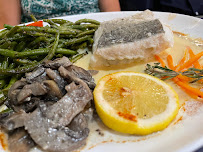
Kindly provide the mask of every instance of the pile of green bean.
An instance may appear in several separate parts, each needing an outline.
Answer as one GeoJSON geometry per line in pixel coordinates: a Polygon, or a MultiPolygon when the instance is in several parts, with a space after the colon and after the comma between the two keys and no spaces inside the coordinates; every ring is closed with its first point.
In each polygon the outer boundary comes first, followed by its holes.
{"type": "MultiPolygon", "coordinates": [[[[82,57],[85,53],[78,53],[77,49],[84,48],[91,48],[93,41],[93,36],[98,27],[100,22],[90,19],[81,19],[75,22],[76,23],[62,19],[44,19],[43,21],[50,24],[44,27],[28,26],[16,26],[4,25],[5,29],[0,32],[0,106],[6,98],[5,96],[13,83],[22,77],[24,73],[29,72],[33,70],[45,61],[53,59],[59,57],[66,56],[73,62],[82,57]]],[[[35,18],[32,20],[36,21],[35,18]]]]}

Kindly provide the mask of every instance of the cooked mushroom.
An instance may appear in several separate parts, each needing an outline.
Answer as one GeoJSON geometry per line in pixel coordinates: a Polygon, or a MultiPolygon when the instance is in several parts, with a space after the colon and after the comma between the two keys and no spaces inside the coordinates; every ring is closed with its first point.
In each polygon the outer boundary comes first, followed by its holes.
{"type": "Polygon", "coordinates": [[[14,112],[9,112],[9,115],[7,117],[1,118],[0,123],[3,128],[9,131],[13,130],[17,128],[25,126],[24,125],[24,120],[25,120],[27,115],[26,114],[24,111],[22,111],[18,113],[14,112]]]}
{"type": "Polygon", "coordinates": [[[30,98],[29,100],[25,100],[32,95],[37,96],[44,95],[48,92],[47,91],[46,87],[41,84],[42,83],[36,82],[31,83],[33,84],[28,84],[24,86],[22,90],[18,93],[17,97],[17,101],[20,103],[28,101],[30,101],[30,98]]]}
{"type": "Polygon", "coordinates": [[[35,144],[34,142],[29,135],[24,129],[25,128],[20,128],[10,133],[9,134],[8,143],[9,147],[9,151],[12,152],[26,152],[31,151],[29,150],[35,146],[35,144]]]}
{"type": "Polygon", "coordinates": [[[32,83],[36,81],[41,82],[47,79],[46,75],[45,68],[41,66],[42,67],[37,68],[35,71],[28,73],[26,73],[26,81],[30,83],[32,83]]]}
{"type": "Polygon", "coordinates": [[[58,69],[60,66],[67,67],[71,65],[72,65],[72,64],[68,58],[63,56],[62,58],[59,58],[52,61],[50,60],[45,62],[45,67],[53,69],[58,69]]]}
{"type": "Polygon", "coordinates": [[[21,89],[28,83],[24,80],[26,79],[22,79],[14,83],[11,87],[8,92],[9,103],[12,105],[18,105],[19,104],[17,100],[17,96],[20,91],[20,89],[21,89]]]}
{"type": "MultiPolygon", "coordinates": [[[[68,128],[65,127],[70,124],[73,119],[81,112],[89,101],[92,100],[92,94],[90,90],[86,90],[86,85],[84,88],[85,82],[83,85],[79,84],[80,85],[75,85],[75,83],[72,83],[66,87],[67,94],[62,97],[58,102],[49,107],[44,107],[43,109],[39,108],[37,110],[30,114],[29,118],[25,122],[25,128],[31,136],[33,140],[45,150],[54,151],[58,151],[63,152],[68,151],[73,148],[74,143],[74,148],[79,147],[82,140],[83,140],[87,137],[89,130],[82,128],[79,132],[77,128],[75,128],[78,133],[75,133],[68,128]],[[76,140],[78,138],[81,140],[76,140]],[[74,137],[73,139],[73,135],[75,135],[74,137]]],[[[77,122],[83,122],[81,117],[77,122]]]]}
{"type": "MultiPolygon", "coordinates": [[[[21,133],[14,138],[20,139],[19,144],[22,144],[22,152],[28,151],[30,147],[23,148],[23,146],[27,141],[23,139],[29,137],[33,143],[35,143],[44,150],[59,152],[63,152],[75,150],[86,143],[86,139],[89,133],[87,122],[91,117],[93,111],[91,107],[91,101],[93,100],[92,89],[96,86],[90,73],[81,68],[72,65],[68,58],[64,57],[53,61],[49,61],[34,71],[26,74],[26,79],[19,80],[10,88],[8,95],[8,106],[14,109],[11,112],[0,116],[0,125],[9,131],[14,131],[19,128],[27,131],[25,135],[21,133]]],[[[17,145],[18,140],[13,142],[8,142],[12,152],[15,145],[17,145]]],[[[21,151],[20,147],[18,151],[21,151]]]]}
{"type": "Polygon", "coordinates": [[[89,72],[84,69],[80,67],[74,66],[76,65],[70,65],[72,66],[68,66],[66,69],[71,72],[71,73],[75,75],[75,77],[82,79],[85,83],[86,82],[91,89],[94,89],[96,85],[94,82],[94,78],[93,80],[91,73],[90,75],[90,72],[89,72]]]}
{"type": "Polygon", "coordinates": [[[61,89],[60,91],[59,86],[54,82],[56,81],[50,80],[45,80],[44,82],[43,80],[43,85],[44,83],[45,87],[46,85],[49,91],[47,93],[48,97],[49,95],[48,100],[50,99],[51,100],[56,100],[56,101],[62,98],[63,95],[62,94],[61,89]]]}
{"type": "Polygon", "coordinates": [[[63,94],[64,95],[65,94],[64,89],[67,84],[67,82],[62,78],[57,70],[53,70],[49,68],[47,68],[46,71],[47,76],[51,79],[55,81],[63,94]]]}

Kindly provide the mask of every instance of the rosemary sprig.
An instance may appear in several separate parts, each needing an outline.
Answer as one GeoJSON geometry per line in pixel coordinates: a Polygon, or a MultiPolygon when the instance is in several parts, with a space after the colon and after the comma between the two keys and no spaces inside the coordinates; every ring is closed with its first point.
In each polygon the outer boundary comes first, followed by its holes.
{"type": "Polygon", "coordinates": [[[165,66],[165,67],[160,66],[160,63],[154,63],[154,65],[147,64],[146,66],[145,73],[146,73],[153,76],[157,77],[163,80],[166,80],[171,79],[179,75],[180,74],[181,74],[188,77],[193,78],[195,79],[190,82],[191,83],[193,83],[199,81],[201,79],[203,79],[203,69],[190,68],[186,71],[182,72],[177,72],[172,70],[165,66]]]}
{"type": "Polygon", "coordinates": [[[202,79],[203,79],[203,69],[191,68],[190,68],[186,71],[182,72],[182,75],[192,78],[194,78],[194,80],[189,83],[192,83],[197,82],[198,81],[202,79]]]}

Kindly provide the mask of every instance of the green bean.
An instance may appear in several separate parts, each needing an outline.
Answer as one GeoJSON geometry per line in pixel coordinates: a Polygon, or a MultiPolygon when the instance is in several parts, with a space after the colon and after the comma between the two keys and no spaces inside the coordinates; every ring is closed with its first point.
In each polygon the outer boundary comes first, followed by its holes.
{"type": "Polygon", "coordinates": [[[0,49],[0,54],[7,57],[15,58],[17,56],[18,52],[6,49],[0,49]]]}
{"type": "Polygon", "coordinates": [[[38,43],[42,41],[46,41],[46,38],[44,37],[39,37],[37,38],[33,41],[29,43],[27,47],[28,47],[28,48],[38,44],[38,43]]]}
{"type": "Polygon", "coordinates": [[[18,64],[21,65],[30,64],[28,65],[33,64],[37,63],[37,62],[35,59],[34,61],[27,59],[14,59],[13,61],[18,64]]]}
{"type": "Polygon", "coordinates": [[[0,74],[9,75],[15,74],[24,73],[34,70],[36,68],[42,63],[47,60],[48,60],[52,59],[55,53],[58,43],[60,34],[58,32],[56,35],[56,38],[52,47],[47,56],[42,60],[41,61],[31,65],[25,65],[25,66],[12,69],[6,69],[0,68],[0,74]]]}
{"type": "Polygon", "coordinates": [[[70,27],[74,29],[79,29],[84,31],[90,28],[90,29],[94,28],[92,29],[97,29],[98,27],[98,25],[92,24],[83,24],[79,25],[71,25],[70,27]]]}
{"type": "Polygon", "coordinates": [[[55,24],[57,23],[55,23],[51,20],[49,19],[43,19],[43,21],[49,23],[51,25],[53,25],[57,27],[59,26],[55,24]]]}
{"type": "Polygon", "coordinates": [[[97,21],[92,19],[81,19],[77,21],[76,20],[75,24],[78,25],[82,23],[90,23],[98,25],[100,25],[100,22],[97,21]]]}
{"type": "Polygon", "coordinates": [[[11,50],[15,50],[16,46],[17,46],[17,42],[13,41],[12,43],[11,41],[11,44],[9,48],[11,50]]]}
{"type": "Polygon", "coordinates": [[[6,84],[7,83],[5,79],[1,79],[0,82],[0,88],[3,88],[6,84]]]}
{"type": "Polygon", "coordinates": [[[67,34],[68,35],[69,34],[76,35],[77,33],[73,31],[67,31],[63,30],[65,31],[55,29],[48,27],[42,27],[28,26],[20,26],[20,27],[17,31],[17,32],[28,31],[33,31],[42,32],[55,34],[59,32],[61,34],[67,34]]]}
{"type": "Polygon", "coordinates": [[[0,73],[0,79],[4,79],[8,78],[8,76],[3,74],[1,75],[0,73]]]}
{"type": "Polygon", "coordinates": [[[62,19],[51,19],[54,23],[61,24],[71,25],[75,23],[62,19]]]}
{"type": "MultiPolygon", "coordinates": [[[[47,48],[42,48],[40,49],[36,49],[29,51],[19,52],[6,49],[0,49],[0,54],[11,58],[19,58],[31,56],[36,56],[45,55],[49,53],[49,49],[47,48]]],[[[76,54],[78,52],[69,49],[59,48],[57,48],[56,51],[57,54],[72,55],[76,54]]]]}
{"type": "Polygon", "coordinates": [[[61,54],[56,54],[55,57],[57,58],[61,58],[65,55],[61,54]]]}
{"type": "Polygon", "coordinates": [[[63,26],[63,25],[57,28],[60,30],[62,30],[73,31],[77,33],[80,33],[84,31],[78,29],[74,29],[68,26],[63,26]]]}
{"type": "Polygon", "coordinates": [[[39,62],[35,63],[31,65],[26,65],[22,67],[18,67],[13,69],[14,68],[10,69],[6,69],[0,68],[0,75],[11,75],[15,74],[24,73],[31,71],[38,67],[42,62],[39,62]]]}
{"type": "Polygon", "coordinates": [[[89,44],[93,44],[94,43],[94,39],[93,38],[89,38],[88,40],[89,44]]]}
{"type": "Polygon", "coordinates": [[[97,30],[95,29],[91,29],[93,30],[88,30],[78,34],[78,35],[75,36],[77,37],[83,37],[83,36],[92,34],[97,30]]]}
{"type": "Polygon", "coordinates": [[[37,37],[40,36],[49,37],[53,37],[54,35],[49,33],[45,33],[33,31],[25,31],[27,32],[23,32],[28,35],[37,37]]]}
{"type": "Polygon", "coordinates": [[[82,49],[87,47],[87,42],[85,42],[83,43],[77,46],[79,47],[76,49],[82,49]]]}
{"type": "Polygon", "coordinates": [[[38,21],[32,13],[30,16],[34,22],[37,22],[38,21]]]}
{"type": "Polygon", "coordinates": [[[66,41],[58,46],[60,48],[64,47],[65,46],[69,46],[74,44],[83,42],[88,40],[88,38],[92,37],[87,35],[86,36],[78,38],[74,38],[66,41]]]}
{"type": "Polygon", "coordinates": [[[75,50],[82,49],[87,47],[87,42],[84,42],[78,45],[71,46],[71,49],[75,50]]]}
{"type": "Polygon", "coordinates": [[[73,55],[77,54],[77,51],[69,50],[71,49],[58,48],[56,51],[57,54],[69,55],[73,55]]]}
{"type": "Polygon", "coordinates": [[[10,30],[10,31],[4,35],[3,39],[4,37],[4,39],[12,36],[16,33],[19,28],[19,26],[15,26],[11,29],[10,30]]]}
{"type": "Polygon", "coordinates": [[[93,28],[97,29],[98,27],[98,25],[92,24],[84,24],[80,25],[83,26],[85,28],[93,28]]]}
{"type": "Polygon", "coordinates": [[[60,34],[61,33],[57,33],[56,36],[56,38],[54,42],[53,41],[53,45],[47,56],[45,57],[44,61],[47,60],[51,60],[53,57],[57,48],[59,40],[60,34]]]}
{"type": "Polygon", "coordinates": [[[67,26],[73,29],[75,29],[84,30],[82,31],[86,30],[86,27],[85,27],[81,25],[70,25],[72,26],[67,26]]]}
{"type": "Polygon", "coordinates": [[[1,45],[0,46],[1,49],[5,49],[10,47],[11,43],[11,41],[7,41],[5,42],[1,45]]]}
{"type": "MultiPolygon", "coordinates": [[[[51,59],[55,56],[56,57],[62,57],[63,55],[67,56],[73,60],[74,62],[86,54],[87,53],[79,54],[76,50],[82,48],[88,47],[88,45],[94,43],[92,38],[94,33],[98,27],[100,23],[94,20],[88,19],[84,19],[76,21],[75,23],[61,19],[45,19],[44,21],[49,22],[50,26],[43,27],[27,26],[14,26],[4,25],[7,29],[0,32],[0,52],[1,58],[6,58],[8,62],[4,61],[0,61],[0,65],[4,66],[0,68],[0,81],[7,77],[13,76],[10,81],[14,79],[14,75],[17,74],[28,72],[36,68],[45,61],[51,59]],[[73,48],[75,50],[70,50],[73,48]]],[[[36,21],[35,19],[32,20],[36,21]]]]}
{"type": "Polygon", "coordinates": [[[9,65],[9,57],[4,57],[4,59],[1,66],[2,69],[7,69],[9,65]]]}
{"type": "Polygon", "coordinates": [[[7,28],[9,30],[13,28],[15,26],[7,25],[9,24],[4,24],[4,28],[7,28]]]}
{"type": "Polygon", "coordinates": [[[19,79],[20,75],[16,75],[12,76],[10,80],[8,85],[2,90],[4,94],[6,94],[7,96],[8,91],[15,82],[19,79]]]}
{"type": "MultiPolygon", "coordinates": [[[[2,105],[5,101],[7,98],[1,90],[0,91],[0,105],[2,105]]],[[[1,111],[0,114],[5,113],[3,112],[8,112],[8,109],[1,111]]]]}
{"type": "Polygon", "coordinates": [[[23,50],[26,46],[27,45],[25,41],[21,41],[16,47],[16,51],[19,52],[23,50]]]}
{"type": "Polygon", "coordinates": [[[15,63],[11,63],[8,67],[9,68],[13,68],[17,65],[15,63]]]}
{"type": "Polygon", "coordinates": [[[0,33],[0,38],[4,37],[4,35],[5,35],[10,31],[6,30],[2,30],[0,33]]]}
{"type": "Polygon", "coordinates": [[[4,43],[2,42],[10,41],[21,40],[26,38],[26,36],[19,33],[15,34],[14,36],[10,37],[6,38],[8,37],[2,39],[1,41],[0,39],[0,44],[4,43]]]}
{"type": "Polygon", "coordinates": [[[74,63],[78,60],[80,59],[85,55],[87,54],[85,53],[81,54],[79,54],[74,56],[69,60],[74,63]]]}

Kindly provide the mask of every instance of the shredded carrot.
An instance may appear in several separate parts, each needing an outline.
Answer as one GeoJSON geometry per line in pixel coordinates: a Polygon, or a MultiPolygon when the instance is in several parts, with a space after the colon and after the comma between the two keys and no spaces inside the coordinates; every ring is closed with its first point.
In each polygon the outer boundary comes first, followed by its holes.
{"type": "MultiPolygon", "coordinates": [[[[187,49],[189,52],[190,58],[193,58],[195,55],[191,48],[188,46],[187,45],[187,49]]],[[[197,61],[195,62],[194,63],[194,67],[196,68],[201,69],[201,66],[199,62],[197,61]]]]}
{"type": "Polygon", "coordinates": [[[174,70],[174,68],[173,59],[171,55],[168,55],[167,58],[168,65],[170,69],[174,70]]]}
{"type": "Polygon", "coordinates": [[[175,71],[178,71],[179,69],[179,65],[181,65],[185,63],[187,55],[187,51],[185,49],[184,56],[183,57],[175,67],[175,69],[174,67],[175,71]]]}
{"type": "Polygon", "coordinates": [[[155,55],[155,59],[160,63],[161,63],[162,67],[165,67],[166,64],[164,62],[158,55],[155,55]]]}
{"type": "MultiPolygon", "coordinates": [[[[193,65],[193,64],[196,65],[196,68],[201,67],[201,66],[198,61],[198,60],[202,55],[203,57],[203,52],[199,53],[195,55],[191,49],[192,48],[187,47],[187,51],[188,50],[190,55],[190,59],[187,61],[186,62],[187,52],[186,50],[185,53],[183,57],[180,61],[178,65],[174,67],[173,60],[172,56],[170,55],[167,56],[167,60],[169,68],[176,71],[183,70],[193,65]]],[[[203,98],[203,93],[200,89],[196,88],[193,87],[189,85],[189,80],[190,82],[191,78],[184,76],[180,74],[179,75],[172,79],[175,83],[179,86],[190,96],[195,99],[199,98],[197,97],[203,98]]],[[[164,68],[166,64],[165,63],[158,55],[155,55],[156,60],[161,63],[161,64],[164,68]]]]}
{"type": "Polygon", "coordinates": [[[188,93],[193,96],[196,95],[198,97],[203,98],[203,92],[201,91],[199,91],[201,90],[193,87],[192,87],[187,83],[185,83],[181,81],[177,78],[173,78],[174,82],[178,85],[185,90],[187,90],[188,93]]]}
{"type": "Polygon", "coordinates": [[[185,69],[186,68],[190,67],[191,66],[202,57],[200,56],[203,56],[203,52],[201,52],[197,54],[189,60],[183,64],[181,65],[179,65],[179,69],[180,71],[185,69]]]}
{"type": "Polygon", "coordinates": [[[191,78],[181,75],[183,74],[178,74],[180,75],[176,76],[178,79],[184,82],[188,82],[192,79],[191,78]]]}

